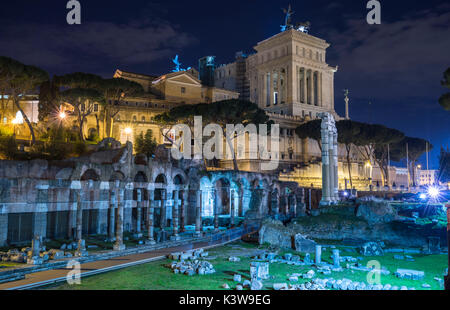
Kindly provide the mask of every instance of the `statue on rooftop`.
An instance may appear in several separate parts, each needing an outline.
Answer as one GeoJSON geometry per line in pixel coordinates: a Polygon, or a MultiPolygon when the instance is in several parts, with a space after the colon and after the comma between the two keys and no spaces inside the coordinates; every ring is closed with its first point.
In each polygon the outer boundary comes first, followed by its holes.
{"type": "Polygon", "coordinates": [[[310,26],[311,25],[309,21],[294,24],[292,23],[292,16],[295,12],[291,10],[291,5],[289,5],[288,9],[282,9],[285,15],[285,21],[284,25],[281,25],[281,32],[291,29],[295,29],[298,31],[305,32],[303,33],[308,33],[310,26]]]}
{"type": "Polygon", "coordinates": [[[182,69],[181,66],[181,62],[179,60],[179,55],[177,54],[173,60],[172,58],[172,62],[175,64],[175,68],[171,71],[174,72],[187,71],[191,69],[191,67],[185,68],[187,69],[182,69]]]}
{"type": "Polygon", "coordinates": [[[285,15],[285,24],[280,26],[281,27],[281,31],[284,31],[288,29],[292,28],[291,20],[292,16],[295,12],[291,10],[291,5],[289,5],[288,9],[283,9],[283,11],[285,15]]]}

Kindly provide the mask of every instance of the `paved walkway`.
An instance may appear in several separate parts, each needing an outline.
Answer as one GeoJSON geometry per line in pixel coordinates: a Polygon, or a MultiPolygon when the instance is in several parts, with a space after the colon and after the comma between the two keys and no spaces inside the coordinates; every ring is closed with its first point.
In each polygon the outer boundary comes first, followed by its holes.
{"type": "MultiPolygon", "coordinates": [[[[81,271],[81,277],[92,275],[128,267],[162,259],[167,255],[173,252],[181,251],[185,251],[193,249],[206,248],[204,249],[220,246],[240,239],[241,237],[224,242],[223,240],[194,242],[190,244],[166,248],[150,251],[145,253],[135,254],[91,262],[83,263],[80,265],[81,271]]],[[[26,274],[24,279],[9,282],[0,284],[0,290],[7,290],[28,289],[40,287],[54,283],[66,281],[66,277],[68,273],[73,268],[60,268],[49,270],[26,274]]]]}

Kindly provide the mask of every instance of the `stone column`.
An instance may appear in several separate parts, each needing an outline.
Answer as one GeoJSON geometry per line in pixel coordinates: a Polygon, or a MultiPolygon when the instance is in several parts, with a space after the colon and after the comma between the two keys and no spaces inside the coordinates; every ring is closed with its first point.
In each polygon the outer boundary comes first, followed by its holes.
{"type": "Polygon", "coordinates": [[[333,181],[334,189],[333,187],[334,198],[335,202],[339,201],[339,186],[338,167],[338,140],[337,142],[338,134],[336,128],[335,128],[333,136],[333,143],[334,147],[333,148],[333,157],[334,165],[333,169],[334,169],[333,173],[334,177],[334,183],[333,181]]]}
{"type": "Polygon", "coordinates": [[[330,153],[329,155],[330,147],[330,137],[328,129],[328,120],[326,116],[321,116],[323,117],[321,127],[322,152],[322,196],[321,205],[327,205],[331,202],[330,181],[330,153]]]}
{"type": "Polygon", "coordinates": [[[153,206],[154,200],[154,190],[149,190],[149,196],[148,209],[148,214],[147,218],[148,218],[147,222],[148,238],[146,242],[144,243],[149,244],[154,244],[156,243],[154,239],[154,204],[153,206]]]}
{"type": "Polygon", "coordinates": [[[308,95],[307,88],[308,90],[307,79],[307,71],[305,67],[303,69],[303,86],[302,84],[303,90],[303,100],[304,104],[307,104],[308,102],[308,95]]]}
{"type": "Polygon", "coordinates": [[[82,222],[83,218],[81,192],[82,191],[78,190],[76,191],[77,203],[76,222],[76,240],[78,241],[82,239],[82,222]]]}
{"type": "Polygon", "coordinates": [[[272,212],[274,216],[278,215],[279,213],[279,195],[278,191],[272,191],[271,196],[272,212]]]}
{"type": "Polygon", "coordinates": [[[36,187],[37,192],[36,201],[36,206],[35,211],[33,215],[32,235],[33,237],[38,236],[44,238],[46,237],[47,225],[47,213],[49,201],[48,197],[48,193],[49,185],[47,184],[41,184],[36,187]]]}
{"type": "Polygon", "coordinates": [[[320,84],[319,91],[319,106],[323,107],[323,88],[322,90],[323,84],[323,74],[321,71],[319,74],[319,86],[320,84]]]}
{"type": "Polygon", "coordinates": [[[321,258],[322,250],[321,245],[316,245],[315,248],[315,265],[320,265],[321,263],[321,258]]]}
{"type": "Polygon", "coordinates": [[[340,268],[340,254],[338,249],[333,249],[332,254],[333,252],[332,258],[333,256],[333,267],[336,268],[340,268]]]}
{"type": "Polygon", "coordinates": [[[180,196],[181,201],[180,210],[180,231],[181,233],[185,232],[186,211],[186,207],[188,204],[188,199],[187,195],[186,190],[182,190],[184,191],[180,191],[180,196]]]}
{"type": "Polygon", "coordinates": [[[2,213],[4,207],[1,204],[0,207],[0,247],[7,246],[8,230],[8,214],[6,213],[2,213]]]}
{"type": "Polygon", "coordinates": [[[312,209],[312,190],[310,187],[308,193],[309,193],[308,198],[308,208],[310,212],[312,209]]]}
{"type": "Polygon", "coordinates": [[[290,212],[289,197],[288,193],[287,195],[286,193],[284,196],[284,214],[288,216],[290,212]]]}
{"type": "Polygon", "coordinates": [[[173,234],[172,239],[177,240],[179,239],[178,231],[179,219],[179,191],[177,190],[173,192],[173,199],[174,203],[172,209],[172,218],[173,234]]]}
{"type": "Polygon", "coordinates": [[[238,215],[239,217],[243,217],[243,212],[244,204],[243,206],[244,200],[244,189],[242,184],[239,190],[239,198],[238,215]]]}
{"type": "Polygon", "coordinates": [[[295,194],[295,192],[292,197],[292,201],[293,217],[295,218],[297,214],[297,198],[295,194]]]}
{"type": "Polygon", "coordinates": [[[311,101],[312,95],[312,70],[306,69],[305,67],[305,83],[307,84],[306,87],[305,100],[307,104],[312,104],[312,99],[311,101]],[[309,80],[308,78],[309,76],[309,80]]]}
{"type": "Polygon", "coordinates": [[[77,196],[77,217],[76,221],[77,225],[76,232],[76,237],[78,245],[75,254],[75,256],[81,257],[86,255],[85,241],[82,238],[82,233],[83,213],[82,202],[84,199],[82,201],[81,196],[81,191],[78,191],[77,196]]]}
{"type": "Polygon", "coordinates": [[[160,217],[160,228],[162,232],[165,228],[167,223],[166,212],[166,194],[167,196],[166,190],[162,190],[161,192],[161,196],[160,217]]]}
{"type": "Polygon", "coordinates": [[[312,71],[311,69],[311,75],[310,79],[311,83],[311,105],[315,105],[315,89],[316,91],[315,85],[316,87],[315,78],[315,71],[312,71]]]}
{"type": "Polygon", "coordinates": [[[202,233],[202,192],[201,190],[197,190],[196,193],[196,214],[195,231],[197,236],[200,236],[202,233]]]}
{"type": "Polygon", "coordinates": [[[109,193],[109,203],[110,207],[109,220],[108,233],[108,237],[110,241],[114,241],[115,235],[114,237],[115,231],[115,213],[116,195],[116,191],[114,190],[110,190],[109,193]]]}
{"type": "Polygon", "coordinates": [[[219,231],[219,225],[218,202],[218,198],[221,198],[219,197],[218,196],[218,191],[213,189],[212,192],[213,197],[215,198],[214,201],[214,208],[213,206],[214,214],[214,231],[219,231]]]}
{"type": "Polygon", "coordinates": [[[235,226],[235,207],[234,190],[230,189],[230,224],[231,228],[235,226]]]}
{"type": "Polygon", "coordinates": [[[328,154],[329,158],[329,179],[328,183],[329,185],[329,190],[330,202],[334,202],[334,179],[335,181],[334,174],[334,152],[333,135],[332,130],[328,130],[328,139],[329,143],[328,146],[329,150],[328,154]]]}
{"type": "Polygon", "coordinates": [[[116,225],[116,240],[113,248],[117,251],[123,250],[125,249],[125,245],[123,243],[123,224],[124,208],[123,210],[124,204],[124,189],[117,186],[118,187],[117,204],[116,225]]]}
{"type": "Polygon", "coordinates": [[[137,191],[136,211],[137,216],[136,217],[136,232],[139,238],[140,237],[142,236],[141,232],[141,228],[142,222],[141,224],[142,218],[142,189],[138,188],[137,191]]]}

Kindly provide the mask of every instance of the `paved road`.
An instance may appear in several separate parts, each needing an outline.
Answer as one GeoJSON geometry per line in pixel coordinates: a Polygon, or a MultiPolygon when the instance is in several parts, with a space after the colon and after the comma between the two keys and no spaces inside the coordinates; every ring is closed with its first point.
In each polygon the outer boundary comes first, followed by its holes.
{"type": "MultiPolygon", "coordinates": [[[[198,242],[180,246],[155,250],[150,252],[125,256],[85,263],[81,264],[81,277],[123,268],[135,265],[146,263],[164,258],[168,254],[179,251],[185,251],[193,249],[216,247],[240,239],[238,238],[226,242],[220,241],[222,240],[207,242],[198,242]]],[[[24,279],[9,282],[0,284],[0,290],[23,289],[27,289],[39,287],[58,282],[66,281],[66,277],[71,268],[60,268],[56,269],[43,271],[27,274],[24,279]]]]}

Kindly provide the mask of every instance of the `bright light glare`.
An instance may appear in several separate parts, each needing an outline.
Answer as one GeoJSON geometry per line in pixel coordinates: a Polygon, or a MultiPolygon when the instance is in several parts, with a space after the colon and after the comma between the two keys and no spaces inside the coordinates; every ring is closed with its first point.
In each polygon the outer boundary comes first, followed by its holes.
{"type": "Polygon", "coordinates": [[[428,191],[428,195],[429,194],[431,198],[435,199],[439,196],[440,192],[438,188],[434,187],[429,187],[428,191]]]}
{"type": "Polygon", "coordinates": [[[427,195],[423,193],[422,192],[419,196],[420,199],[426,199],[427,197],[427,195]]]}
{"type": "Polygon", "coordinates": [[[61,119],[65,119],[66,117],[66,113],[62,111],[62,112],[59,113],[59,118],[61,119]]]}
{"type": "Polygon", "coordinates": [[[128,127],[126,129],[125,127],[125,132],[127,135],[132,133],[132,129],[128,127]]]}
{"type": "Polygon", "coordinates": [[[343,194],[343,196],[346,196],[344,197],[348,196],[348,192],[346,191],[344,191],[343,194]]]}

